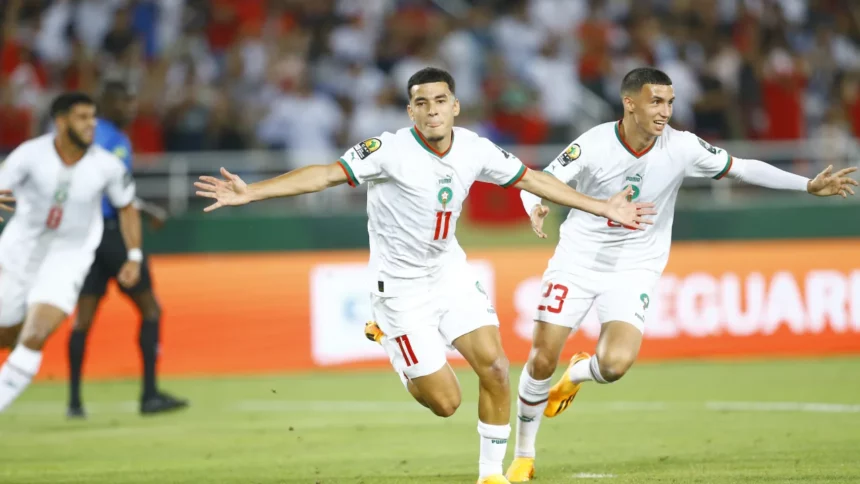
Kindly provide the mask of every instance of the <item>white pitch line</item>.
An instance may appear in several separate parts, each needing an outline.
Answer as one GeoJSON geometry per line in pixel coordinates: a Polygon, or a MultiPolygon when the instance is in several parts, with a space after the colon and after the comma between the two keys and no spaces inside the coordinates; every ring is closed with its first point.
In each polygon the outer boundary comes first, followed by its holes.
{"type": "Polygon", "coordinates": [[[821,413],[860,413],[860,404],[845,404],[823,403],[801,402],[706,402],[705,406],[708,410],[719,411],[760,412],[798,412],[821,413]]]}
{"type": "Polygon", "coordinates": [[[618,475],[610,474],[588,473],[578,473],[571,476],[572,478],[579,479],[599,479],[614,478],[618,475]]]}
{"type": "MultiPolygon", "coordinates": [[[[660,412],[682,410],[695,410],[743,412],[762,412],[767,413],[782,412],[825,413],[853,414],[860,413],[860,404],[821,403],[815,402],[750,402],[710,401],[702,403],[690,402],[672,402],[611,401],[607,402],[578,402],[574,407],[577,412],[590,413],[637,412],[660,412]]],[[[422,413],[428,411],[414,402],[406,400],[400,401],[348,401],[316,400],[302,401],[280,400],[241,400],[227,403],[223,406],[209,408],[213,411],[246,413],[329,412],[353,413],[357,414],[383,412],[399,413],[422,413]]],[[[62,415],[66,409],[61,401],[24,401],[12,406],[5,414],[10,415],[62,415]]],[[[132,414],[138,412],[139,403],[135,401],[117,401],[87,403],[86,410],[92,414],[132,414]]],[[[475,402],[468,402],[461,405],[461,410],[472,411],[478,406],[475,402]]]]}

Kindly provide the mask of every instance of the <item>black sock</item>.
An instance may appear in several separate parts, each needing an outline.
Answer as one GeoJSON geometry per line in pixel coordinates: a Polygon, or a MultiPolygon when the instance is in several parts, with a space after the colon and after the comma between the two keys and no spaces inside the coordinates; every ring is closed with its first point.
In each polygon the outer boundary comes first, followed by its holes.
{"type": "Polygon", "coordinates": [[[70,371],[69,380],[70,387],[69,402],[70,407],[81,407],[80,391],[82,366],[84,357],[87,334],[87,331],[77,331],[73,330],[69,338],[68,349],[69,367],[70,371]]]}
{"type": "Polygon", "coordinates": [[[143,365],[143,400],[155,396],[157,392],[156,377],[156,368],[158,348],[160,322],[158,318],[154,320],[144,320],[141,325],[140,329],[139,340],[143,365]]]}

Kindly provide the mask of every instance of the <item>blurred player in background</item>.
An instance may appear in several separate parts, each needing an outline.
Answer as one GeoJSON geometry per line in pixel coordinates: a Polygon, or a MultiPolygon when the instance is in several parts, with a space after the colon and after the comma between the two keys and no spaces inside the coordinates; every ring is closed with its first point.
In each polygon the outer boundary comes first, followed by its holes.
{"type": "Polygon", "coordinates": [[[626,200],[627,191],[616,195],[605,201],[586,197],[551,176],[528,170],[516,157],[470,131],[452,126],[459,110],[453,77],[445,71],[427,67],[409,78],[407,89],[410,102],[406,110],[416,125],[364,141],[349,149],[337,163],[304,167],[281,176],[248,186],[238,177],[222,169],[224,180],[201,176],[198,195],[217,200],[206,211],[229,205],[240,205],[267,198],[300,195],[347,183],[352,186],[368,183],[368,208],[370,244],[370,266],[374,276],[370,289],[373,315],[378,325],[371,323],[367,331],[372,339],[381,343],[411,396],[438,416],[447,417],[456,411],[462,398],[457,378],[445,359],[449,344],[458,350],[477,373],[480,383],[478,432],[480,436],[479,483],[506,483],[502,467],[510,431],[510,399],[507,360],[502,349],[496,313],[455,238],[456,223],[471,185],[475,180],[520,188],[565,205],[638,227],[651,212],[649,204],[637,205],[626,200]]]}
{"type": "MultiPolygon", "coordinates": [[[[140,216],[133,204],[136,189],[131,175],[117,157],[92,143],[96,124],[96,105],[90,97],[81,93],[67,93],[59,96],[52,103],[50,112],[54,123],[54,132],[25,142],[15,149],[0,168],[0,189],[12,189],[17,199],[16,212],[0,235],[0,347],[15,347],[0,369],[0,411],[4,410],[29,384],[40,368],[43,347],[47,339],[73,310],[102,235],[101,199],[105,192],[118,210],[118,220],[125,245],[140,254],[141,240],[140,216]]],[[[140,278],[140,259],[132,257],[116,277],[125,287],[133,287],[140,278]]]]}
{"type": "MultiPolygon", "coordinates": [[[[159,391],[156,382],[156,371],[160,328],[161,310],[152,288],[152,282],[147,260],[140,250],[127,250],[118,219],[118,212],[108,197],[104,197],[102,204],[104,231],[79,297],[76,316],[68,344],[68,352],[70,376],[69,400],[67,414],[71,418],[84,418],[85,414],[80,391],[87,336],[109,281],[121,274],[124,266],[131,262],[140,264],[140,278],[136,285],[127,287],[120,284],[120,289],[133,302],[141,317],[139,340],[143,371],[140,413],[153,414],[184,408],[189,402],[159,391]]],[[[112,81],[105,84],[99,104],[99,116],[95,132],[95,144],[116,155],[124,164],[127,171],[132,173],[132,149],[129,138],[121,131],[134,118],[135,96],[124,82],[112,81]]],[[[159,223],[163,223],[166,213],[160,209],[137,199],[134,204],[159,223]]]]}
{"type": "MultiPolygon", "coordinates": [[[[845,176],[857,169],[851,167],[832,174],[830,166],[812,180],[781,170],[761,161],[736,158],[688,132],[675,130],[668,125],[675,96],[671,80],[665,73],[651,68],[638,68],[627,74],[622,83],[623,121],[602,124],[581,135],[544,170],[566,184],[576,180],[578,191],[599,198],[624,187],[633,189],[632,200],[644,200],[655,203],[658,214],[649,230],[639,231],[584,212],[571,211],[561,227],[559,244],[542,279],[542,298],[537,309],[532,349],[519,384],[517,441],[515,459],[506,475],[511,482],[524,482],[534,477],[535,440],[542,416],[555,417],[568,408],[583,382],[611,383],[623,377],[638,356],[651,295],[668,261],[675,201],[684,177],[732,178],[765,187],[806,192],[817,196],[852,195],[856,181],[845,176]],[[551,377],[570,333],[577,328],[595,302],[602,327],[594,356],[577,352],[558,384],[551,388],[551,377]]],[[[538,197],[525,192],[520,195],[537,234],[543,238],[542,222],[549,211],[538,197]]]]}

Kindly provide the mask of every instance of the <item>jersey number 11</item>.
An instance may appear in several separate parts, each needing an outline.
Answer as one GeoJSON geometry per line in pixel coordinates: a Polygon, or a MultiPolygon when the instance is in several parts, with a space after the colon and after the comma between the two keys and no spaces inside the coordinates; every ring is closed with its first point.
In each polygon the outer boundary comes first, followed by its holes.
{"type": "Polygon", "coordinates": [[[451,216],[453,212],[447,211],[436,211],[436,221],[434,235],[434,240],[443,240],[447,239],[449,230],[451,216]]]}

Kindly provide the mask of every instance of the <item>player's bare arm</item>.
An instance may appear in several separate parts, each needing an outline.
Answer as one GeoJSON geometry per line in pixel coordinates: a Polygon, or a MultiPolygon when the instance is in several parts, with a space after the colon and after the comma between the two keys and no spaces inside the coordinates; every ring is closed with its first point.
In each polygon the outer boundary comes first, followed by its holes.
{"type": "Polygon", "coordinates": [[[128,258],[117,275],[117,281],[125,287],[131,287],[137,284],[140,277],[141,263],[143,259],[141,250],[142,242],[142,234],[141,219],[139,211],[135,208],[133,203],[132,203],[118,210],[118,219],[123,239],[128,250],[128,258]]]}
{"type": "MultiPolygon", "coordinates": [[[[0,210],[11,212],[14,210],[8,203],[14,203],[15,199],[12,193],[12,191],[7,189],[8,190],[0,190],[0,210]]],[[[0,221],[4,220],[1,216],[0,221]]]]}
{"type": "Polygon", "coordinates": [[[196,194],[202,197],[215,199],[214,203],[203,210],[208,212],[224,206],[236,206],[271,198],[286,197],[321,191],[328,188],[347,183],[347,174],[338,162],[325,165],[312,165],[294,170],[277,177],[248,185],[238,176],[221,167],[221,173],[223,180],[209,176],[202,176],[195,186],[198,190],[196,194]]]}
{"type": "Polygon", "coordinates": [[[546,200],[593,214],[627,226],[639,229],[644,229],[643,224],[652,224],[653,222],[644,216],[656,214],[653,203],[633,203],[627,200],[632,194],[631,186],[607,200],[599,200],[581,193],[549,174],[534,170],[529,170],[525,175],[515,186],[546,200]]]}

